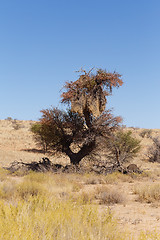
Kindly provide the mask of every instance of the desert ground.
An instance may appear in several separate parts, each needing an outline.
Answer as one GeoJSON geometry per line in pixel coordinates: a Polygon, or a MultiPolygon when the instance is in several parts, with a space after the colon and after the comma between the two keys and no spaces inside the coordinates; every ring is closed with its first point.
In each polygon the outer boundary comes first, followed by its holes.
{"type": "MultiPolygon", "coordinates": [[[[118,192],[117,198],[117,202],[113,200],[105,201],[102,196],[100,207],[103,211],[109,209],[117,220],[120,231],[129,232],[133,239],[160,239],[160,163],[152,163],[147,160],[147,151],[150,146],[152,146],[152,142],[150,138],[140,136],[140,133],[145,129],[135,128],[130,128],[133,132],[134,136],[141,140],[141,150],[137,157],[130,163],[135,163],[139,168],[143,170],[142,174],[125,175],[116,173],[108,176],[104,176],[92,174],[87,176],[72,176],[77,183],[81,184],[80,192],[93,196],[93,194],[99,187],[99,193],[103,191],[103,189],[108,188],[112,195],[116,195],[118,192]],[[153,189],[158,197],[146,196],[142,192],[148,191],[145,189],[153,189]],[[141,233],[148,234],[148,238],[140,238],[141,233]],[[156,233],[157,238],[152,236],[152,233],[156,233]]],[[[1,168],[9,166],[12,162],[17,161],[29,162],[34,161],[39,161],[44,155],[37,147],[34,141],[33,136],[30,130],[31,125],[35,122],[31,121],[23,121],[13,120],[0,120],[0,164],[1,168]]],[[[69,160],[63,156],[49,156],[50,160],[55,163],[59,162],[65,164],[69,163],[69,160]]],[[[153,137],[160,137],[160,129],[153,129],[151,133],[153,137]]],[[[12,178],[21,179],[21,176],[11,176],[12,178]]],[[[95,202],[96,202],[98,198],[94,198],[95,202]]]]}

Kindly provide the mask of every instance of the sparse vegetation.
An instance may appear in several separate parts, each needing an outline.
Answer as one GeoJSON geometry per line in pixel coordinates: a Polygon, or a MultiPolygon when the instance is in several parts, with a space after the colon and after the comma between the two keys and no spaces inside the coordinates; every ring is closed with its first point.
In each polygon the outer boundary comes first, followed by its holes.
{"type": "Polygon", "coordinates": [[[110,139],[107,142],[107,147],[109,148],[110,154],[110,158],[118,165],[116,166],[120,166],[125,162],[126,162],[130,160],[136,156],[140,149],[140,141],[132,136],[132,132],[130,131],[121,131],[123,130],[116,132],[114,136],[110,139]]]}
{"type": "Polygon", "coordinates": [[[4,120],[12,121],[13,120],[12,117],[8,117],[4,120]]]}
{"type": "MultiPolygon", "coordinates": [[[[107,211],[100,213],[97,206],[91,204],[90,198],[89,194],[83,192],[75,197],[75,195],[71,195],[66,199],[66,195],[69,191],[70,185],[79,184],[59,175],[36,173],[31,172],[31,173],[21,179],[20,183],[16,182],[11,179],[8,179],[7,188],[5,183],[1,186],[0,195],[0,239],[58,239],[56,240],[65,239],[93,239],[97,240],[106,239],[124,239],[125,234],[120,233],[117,228],[117,224],[113,217],[111,212],[107,211]],[[57,188],[56,192],[60,194],[55,195],[55,188],[57,188]],[[66,194],[64,191],[64,182],[66,189],[66,194]],[[61,188],[61,186],[63,189],[63,193],[61,188]]],[[[74,187],[70,189],[74,192],[74,187]]]]}
{"type": "Polygon", "coordinates": [[[108,204],[106,205],[121,203],[125,203],[125,194],[121,192],[116,188],[114,187],[115,188],[111,187],[113,188],[105,187],[104,186],[102,187],[97,188],[96,193],[95,192],[97,199],[98,199],[100,204],[108,204]]]}
{"type": "Polygon", "coordinates": [[[4,183],[0,185],[0,199],[4,199],[8,201],[12,200],[12,198],[14,198],[16,191],[16,185],[14,181],[10,180],[5,179],[7,180],[3,182],[4,183]]]}
{"type": "Polygon", "coordinates": [[[16,120],[12,120],[12,126],[14,130],[18,130],[22,127],[20,123],[16,120]]]}
{"type": "Polygon", "coordinates": [[[157,137],[153,138],[151,138],[153,142],[153,144],[148,150],[148,157],[150,162],[160,162],[160,139],[157,137]]]}
{"type": "Polygon", "coordinates": [[[138,195],[138,200],[142,202],[152,203],[156,201],[159,201],[160,199],[160,184],[148,184],[146,185],[142,184],[140,185],[135,187],[134,189],[134,193],[138,195]]]}
{"type": "Polygon", "coordinates": [[[8,172],[8,171],[2,168],[0,168],[0,182],[4,181],[6,179],[8,172]]]}
{"type": "Polygon", "coordinates": [[[141,233],[138,240],[159,240],[160,238],[160,233],[159,233],[155,230],[151,231],[149,231],[143,232],[141,233]]]}
{"type": "Polygon", "coordinates": [[[18,202],[16,206],[11,204],[7,205],[2,201],[1,202],[0,213],[1,217],[0,222],[0,238],[8,240],[11,239],[15,239],[19,240],[24,239],[36,239],[34,240],[43,239],[58,239],[56,240],[65,239],[75,239],[79,240],[84,239],[106,240],[108,239],[115,240],[124,239],[124,234],[120,233],[117,228],[117,225],[112,216],[112,214],[106,211],[105,213],[101,214],[97,211],[97,208],[85,205],[82,206],[71,201],[63,201],[59,202],[53,199],[48,199],[44,196],[36,196],[31,198],[26,202],[18,202]]]}
{"type": "MultiPolygon", "coordinates": [[[[119,184],[127,182],[133,182],[133,177],[116,172],[105,176],[101,176],[94,174],[76,175],[78,174],[55,174],[49,173],[31,172],[22,177],[14,177],[4,170],[3,178],[0,184],[0,239],[34,239],[58,239],[91,239],[95,240],[106,239],[116,240],[121,239],[132,239],[131,234],[124,229],[120,231],[118,226],[118,222],[113,215],[112,210],[105,208],[109,206],[112,207],[116,204],[126,206],[127,202],[127,196],[128,192],[121,191],[119,184]]],[[[143,195],[139,201],[149,202],[153,203],[158,200],[160,185],[151,184],[155,186],[150,191],[146,188],[143,194],[136,189],[135,193],[143,195]]],[[[141,233],[139,239],[150,239],[151,236],[156,236],[159,240],[159,233],[155,231],[141,233]]],[[[139,185],[141,192],[143,188],[139,185]]]]}
{"type": "Polygon", "coordinates": [[[104,178],[105,183],[110,184],[117,184],[119,182],[132,182],[133,180],[131,175],[126,175],[119,172],[114,172],[110,174],[107,174],[104,178]]]}
{"type": "Polygon", "coordinates": [[[150,138],[152,133],[152,130],[150,129],[145,129],[141,131],[139,135],[143,138],[145,137],[150,138]]]}

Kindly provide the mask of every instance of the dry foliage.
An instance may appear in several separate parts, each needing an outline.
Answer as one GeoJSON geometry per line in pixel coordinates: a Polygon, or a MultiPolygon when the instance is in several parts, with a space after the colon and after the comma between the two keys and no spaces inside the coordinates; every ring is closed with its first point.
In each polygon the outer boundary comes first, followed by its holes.
{"type": "Polygon", "coordinates": [[[120,192],[117,188],[113,187],[112,188],[107,186],[105,186],[97,188],[96,192],[95,194],[97,199],[99,200],[100,204],[112,204],[125,203],[125,198],[124,193],[120,192]]]}
{"type": "Polygon", "coordinates": [[[106,100],[106,96],[110,95],[112,92],[112,88],[121,86],[124,83],[121,79],[121,75],[115,72],[113,73],[106,72],[105,70],[100,69],[99,68],[95,74],[94,75],[92,70],[88,72],[82,69],[80,72],[80,76],[78,80],[73,82],[66,82],[65,86],[63,87],[67,90],[62,95],[62,102],[65,103],[71,103],[71,107],[72,111],[77,112],[81,115],[85,114],[84,113],[84,110],[87,111],[91,113],[96,117],[100,116],[101,113],[105,110],[106,100]]]}
{"type": "Polygon", "coordinates": [[[160,199],[160,184],[154,184],[146,185],[142,184],[140,185],[135,187],[134,189],[134,193],[138,195],[138,201],[143,202],[152,203],[156,201],[159,201],[160,199]]]}
{"type": "Polygon", "coordinates": [[[148,149],[148,157],[150,162],[160,162],[160,139],[157,137],[153,138],[152,136],[153,145],[148,149]]]}

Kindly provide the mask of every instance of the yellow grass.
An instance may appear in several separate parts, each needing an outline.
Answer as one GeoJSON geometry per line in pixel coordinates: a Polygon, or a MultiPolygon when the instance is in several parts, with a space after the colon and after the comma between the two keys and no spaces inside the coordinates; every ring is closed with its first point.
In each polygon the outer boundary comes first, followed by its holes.
{"type": "MultiPolygon", "coordinates": [[[[109,239],[124,239],[124,234],[119,233],[116,222],[113,218],[112,214],[106,209],[104,212],[98,211],[98,205],[83,204],[84,202],[84,197],[80,196],[75,203],[75,198],[69,198],[66,200],[63,195],[61,198],[57,198],[51,189],[47,187],[46,182],[53,182],[52,188],[54,189],[56,185],[54,181],[57,183],[57,176],[52,174],[32,173],[20,180],[20,183],[16,183],[11,178],[7,185],[11,189],[7,189],[4,182],[1,186],[1,192],[3,189],[3,194],[0,195],[0,239],[10,240],[33,239],[55,239],[59,240],[64,239],[64,240],[71,239],[81,240],[82,239],[87,240],[94,239],[98,240],[109,239]]],[[[64,175],[61,179],[64,179],[64,175]]],[[[69,189],[75,190],[69,187],[69,189]]]]}
{"type": "Polygon", "coordinates": [[[153,203],[151,202],[159,201],[160,199],[160,184],[151,184],[143,185],[145,184],[140,184],[140,185],[135,187],[134,189],[134,193],[138,195],[138,200],[142,202],[153,203]]]}
{"type": "Polygon", "coordinates": [[[98,187],[95,194],[97,198],[98,199],[100,204],[113,204],[122,203],[124,204],[126,200],[126,197],[124,193],[120,191],[119,190],[118,188],[114,187],[115,188],[111,187],[113,188],[106,186],[108,187],[104,186],[106,187],[98,187]]]}
{"type": "Polygon", "coordinates": [[[97,208],[85,205],[83,206],[77,204],[70,201],[64,202],[65,201],[59,202],[53,199],[49,199],[44,196],[35,196],[26,201],[19,201],[16,205],[12,204],[7,204],[1,201],[0,206],[0,238],[5,240],[32,239],[57,239],[59,240],[64,239],[88,240],[93,239],[97,240],[110,239],[124,239],[124,235],[119,233],[117,227],[116,222],[112,219],[112,215],[106,211],[103,215],[98,213],[97,208]]]}
{"type": "MultiPolygon", "coordinates": [[[[1,182],[0,187],[0,239],[11,240],[9,239],[18,240],[24,239],[27,240],[33,239],[37,240],[41,239],[46,240],[52,239],[59,240],[76,240],[122,240],[133,239],[129,233],[124,230],[120,230],[116,221],[112,213],[107,206],[103,209],[91,199],[96,200],[95,193],[100,195],[99,200],[104,201],[103,204],[112,203],[123,202],[123,194],[117,189],[111,189],[103,185],[95,192],[91,193],[83,191],[83,186],[80,185],[80,190],[78,187],[78,192],[75,192],[75,184],[81,184],[77,181],[73,181],[77,176],[61,175],[56,175],[49,173],[34,173],[32,172],[24,177],[11,177],[7,175],[5,179],[1,182]],[[64,195],[68,193],[68,197],[64,195]]],[[[153,231],[154,232],[142,233],[138,239],[160,239],[158,233],[153,231]]]]}

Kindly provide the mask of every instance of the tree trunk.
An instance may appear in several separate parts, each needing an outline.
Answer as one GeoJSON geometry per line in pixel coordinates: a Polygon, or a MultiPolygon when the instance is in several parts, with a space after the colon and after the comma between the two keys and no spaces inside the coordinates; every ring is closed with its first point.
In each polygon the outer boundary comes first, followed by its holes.
{"type": "Polygon", "coordinates": [[[117,165],[119,168],[121,165],[120,158],[120,154],[119,150],[115,147],[115,152],[117,165]]]}
{"type": "Polygon", "coordinates": [[[91,153],[95,146],[95,141],[92,141],[91,143],[83,145],[80,151],[77,153],[72,152],[72,151],[69,147],[63,151],[66,153],[66,154],[70,159],[71,164],[78,165],[83,158],[91,153]]]}

